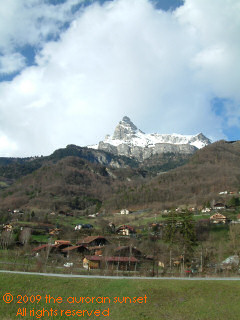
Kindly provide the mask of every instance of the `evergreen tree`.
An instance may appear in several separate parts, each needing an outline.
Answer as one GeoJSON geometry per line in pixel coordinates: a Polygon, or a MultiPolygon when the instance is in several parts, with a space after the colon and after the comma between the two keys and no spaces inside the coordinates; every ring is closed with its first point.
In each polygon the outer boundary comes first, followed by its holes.
{"type": "Polygon", "coordinates": [[[194,246],[197,244],[196,234],[195,227],[193,219],[193,215],[190,211],[186,210],[180,213],[180,226],[181,242],[184,248],[184,251],[192,251],[194,246]]]}
{"type": "Polygon", "coordinates": [[[235,207],[240,205],[240,202],[238,197],[233,197],[235,196],[231,197],[232,198],[228,201],[227,205],[231,207],[235,207]]]}
{"type": "Polygon", "coordinates": [[[165,228],[164,236],[164,240],[171,245],[176,241],[177,223],[176,214],[174,212],[170,212],[167,219],[166,224],[167,224],[165,228]]]}

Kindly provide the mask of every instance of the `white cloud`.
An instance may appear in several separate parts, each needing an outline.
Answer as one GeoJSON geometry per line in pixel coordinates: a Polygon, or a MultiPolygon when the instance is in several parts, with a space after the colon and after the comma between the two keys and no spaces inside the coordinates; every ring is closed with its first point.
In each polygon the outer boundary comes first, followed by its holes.
{"type": "MultiPolygon", "coordinates": [[[[129,115],[143,131],[166,133],[176,132],[190,134],[202,131],[211,138],[223,138],[223,118],[212,110],[211,99],[216,96],[232,99],[234,104],[239,98],[236,82],[239,82],[239,48],[238,41],[239,21],[236,15],[236,8],[238,1],[229,0],[226,5],[225,0],[186,0],[185,5],[174,12],[157,11],[148,0],[116,0],[102,6],[95,4],[76,14],[75,19],[68,30],[63,33],[58,41],[46,43],[36,59],[37,66],[27,68],[11,82],[0,84],[0,111],[2,115],[0,122],[1,131],[18,146],[19,151],[12,151],[12,154],[23,155],[48,154],[55,149],[70,143],[84,145],[96,143],[107,133],[111,133],[122,116],[129,115]],[[233,22],[233,26],[226,27],[227,22],[233,22]]],[[[228,112],[228,123],[235,123],[234,118],[238,117],[237,112],[228,112]]],[[[65,5],[72,3],[68,1],[65,5]]]]}
{"type": "Polygon", "coordinates": [[[0,73],[5,74],[13,73],[18,71],[24,68],[26,64],[25,63],[25,59],[21,54],[17,53],[14,53],[3,56],[0,56],[0,73]]]}
{"type": "Polygon", "coordinates": [[[57,5],[58,6],[51,5],[43,0],[8,0],[5,4],[0,6],[0,55],[2,53],[0,73],[11,73],[21,70],[24,66],[24,58],[20,53],[16,51],[18,47],[23,47],[27,44],[33,46],[41,47],[49,36],[57,36],[65,23],[72,21],[73,17],[71,10],[75,5],[84,1],[82,0],[69,0],[65,3],[57,5]]]}
{"type": "Polygon", "coordinates": [[[221,96],[225,96],[240,100],[240,92],[238,89],[240,81],[240,62],[239,64],[240,48],[239,36],[240,28],[240,2],[237,0],[231,0],[227,1],[223,0],[186,0],[184,5],[178,9],[176,15],[181,24],[187,28],[191,28],[197,39],[198,39],[199,51],[193,61],[197,70],[197,75],[202,81],[211,86],[215,94],[221,96]]]}

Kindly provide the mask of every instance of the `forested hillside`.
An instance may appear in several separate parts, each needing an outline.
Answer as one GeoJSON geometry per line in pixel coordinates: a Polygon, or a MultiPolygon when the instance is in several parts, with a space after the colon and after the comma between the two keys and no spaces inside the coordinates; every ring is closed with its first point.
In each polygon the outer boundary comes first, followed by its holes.
{"type": "Polygon", "coordinates": [[[231,142],[219,141],[204,148],[196,152],[191,158],[187,164],[160,175],[149,182],[144,182],[135,186],[130,186],[126,189],[122,189],[119,193],[115,195],[108,201],[107,206],[111,207],[114,206],[149,205],[154,204],[163,207],[169,207],[176,206],[180,204],[187,205],[191,204],[196,205],[200,205],[212,200],[221,200],[220,192],[225,190],[237,192],[240,190],[240,142],[231,142]]]}
{"type": "Polygon", "coordinates": [[[231,142],[219,141],[198,151],[188,160],[186,156],[178,157],[172,154],[155,156],[140,164],[133,159],[122,157],[116,157],[108,162],[115,161],[115,166],[100,164],[100,160],[104,163],[109,155],[101,151],[95,151],[90,149],[73,146],[58,150],[49,157],[42,157],[21,162],[11,161],[13,162],[0,168],[2,178],[11,179],[13,184],[8,187],[4,186],[1,192],[1,208],[13,208],[17,207],[40,208],[55,210],[60,210],[64,208],[68,210],[82,210],[100,203],[103,209],[112,210],[132,206],[142,207],[147,206],[156,206],[160,208],[167,208],[179,205],[201,205],[212,200],[221,200],[219,193],[224,190],[238,192],[240,185],[240,142],[231,142]],[[122,165],[117,168],[117,163],[122,165]]]}

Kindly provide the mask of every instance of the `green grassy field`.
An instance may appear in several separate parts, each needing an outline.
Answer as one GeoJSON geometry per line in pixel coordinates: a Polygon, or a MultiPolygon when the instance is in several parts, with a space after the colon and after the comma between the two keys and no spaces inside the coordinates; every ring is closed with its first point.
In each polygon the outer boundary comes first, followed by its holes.
{"type": "Polygon", "coordinates": [[[45,277],[30,275],[0,274],[0,290],[1,294],[0,305],[0,310],[1,320],[24,319],[77,319],[82,318],[86,319],[137,320],[141,319],[158,320],[165,319],[186,320],[203,319],[208,320],[215,319],[220,320],[233,319],[239,319],[240,305],[239,301],[240,297],[240,281],[198,281],[164,280],[143,280],[125,279],[119,280],[97,279],[88,279],[80,278],[74,279],[45,277]],[[72,299],[67,302],[68,297],[77,297],[78,302],[80,297],[95,297],[94,301],[89,303],[70,303],[72,299]],[[63,303],[52,302],[47,304],[45,299],[46,295],[56,298],[61,297],[63,303]],[[13,297],[13,301],[8,304],[3,301],[3,296],[7,293],[11,293],[13,297]],[[73,315],[73,310],[86,310],[96,312],[89,316],[86,312],[73,315]],[[123,297],[128,297],[132,299],[131,304],[129,299],[122,303],[118,302],[117,297],[122,302],[123,297]],[[103,304],[102,299],[98,298],[98,304],[96,301],[96,297],[108,297],[103,304]],[[43,308],[49,312],[52,308],[52,313],[43,315],[43,308]],[[133,303],[133,297],[144,297],[138,300],[133,303]],[[26,309],[26,315],[20,315],[20,311],[22,312],[26,309]],[[35,314],[30,316],[30,311],[34,309],[35,314]],[[38,303],[34,302],[34,297],[41,301],[38,303]],[[109,310],[109,315],[105,310],[109,310]],[[30,296],[32,301],[24,302],[30,300],[30,296]],[[60,310],[64,310],[62,314],[60,310]],[[54,310],[57,315],[54,315],[54,310]]]}

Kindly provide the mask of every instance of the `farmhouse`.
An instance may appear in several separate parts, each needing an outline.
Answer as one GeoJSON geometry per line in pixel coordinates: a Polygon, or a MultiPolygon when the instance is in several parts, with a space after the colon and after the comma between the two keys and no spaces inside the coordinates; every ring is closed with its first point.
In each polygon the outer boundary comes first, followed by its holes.
{"type": "Polygon", "coordinates": [[[56,240],[54,244],[47,244],[41,245],[37,247],[36,247],[31,251],[35,253],[44,252],[44,251],[47,252],[48,250],[49,254],[51,252],[57,252],[62,253],[62,249],[72,246],[70,242],[71,241],[60,240],[56,240]]]}
{"type": "Polygon", "coordinates": [[[83,257],[83,256],[87,254],[88,255],[90,254],[90,250],[84,246],[82,245],[76,245],[78,246],[73,246],[67,247],[61,250],[62,253],[66,256],[75,255],[73,254],[78,254],[83,257]]]}
{"type": "Polygon", "coordinates": [[[78,241],[77,245],[83,245],[87,247],[103,246],[109,244],[109,242],[105,237],[101,236],[89,236],[79,241],[78,241]]]}
{"type": "Polygon", "coordinates": [[[114,256],[133,257],[132,256],[139,258],[142,256],[142,252],[135,247],[131,246],[120,246],[116,248],[115,248],[114,252],[114,256]]]}
{"type": "Polygon", "coordinates": [[[35,247],[32,251],[32,252],[37,253],[44,251],[47,251],[49,248],[49,252],[52,248],[52,245],[48,244],[43,244],[45,245],[41,245],[37,247],[35,247]]]}
{"type": "Polygon", "coordinates": [[[226,209],[226,206],[222,203],[216,203],[213,207],[214,210],[221,210],[226,209]]]}
{"type": "Polygon", "coordinates": [[[120,214],[125,215],[123,214],[128,215],[129,214],[129,210],[125,209],[122,209],[120,212],[120,214]]]}
{"type": "Polygon", "coordinates": [[[217,213],[213,215],[210,218],[210,222],[216,224],[224,223],[224,225],[227,221],[227,220],[226,216],[223,215],[219,213],[217,213]]]}
{"type": "Polygon", "coordinates": [[[74,229],[74,230],[78,231],[76,230],[81,230],[82,228],[82,224],[79,224],[75,226],[74,229]]]}
{"type": "Polygon", "coordinates": [[[13,230],[13,226],[9,224],[3,226],[3,230],[10,232],[13,230]]]}
{"type": "Polygon", "coordinates": [[[129,236],[131,234],[135,234],[136,232],[134,228],[128,225],[123,225],[119,227],[118,227],[116,231],[117,234],[120,234],[125,236],[129,236]]]}
{"type": "Polygon", "coordinates": [[[114,270],[121,270],[132,271],[136,270],[137,266],[137,263],[139,263],[139,260],[134,257],[108,257],[98,256],[94,255],[96,256],[86,256],[83,260],[83,267],[86,269],[101,269],[99,268],[114,270]]]}
{"type": "Polygon", "coordinates": [[[59,251],[59,253],[62,249],[72,246],[71,242],[70,241],[62,240],[55,240],[55,242],[53,246],[56,250],[57,251],[59,251]]]}
{"type": "Polygon", "coordinates": [[[58,235],[61,230],[62,229],[56,228],[52,229],[51,229],[49,233],[49,235],[53,236],[58,235]]]}

